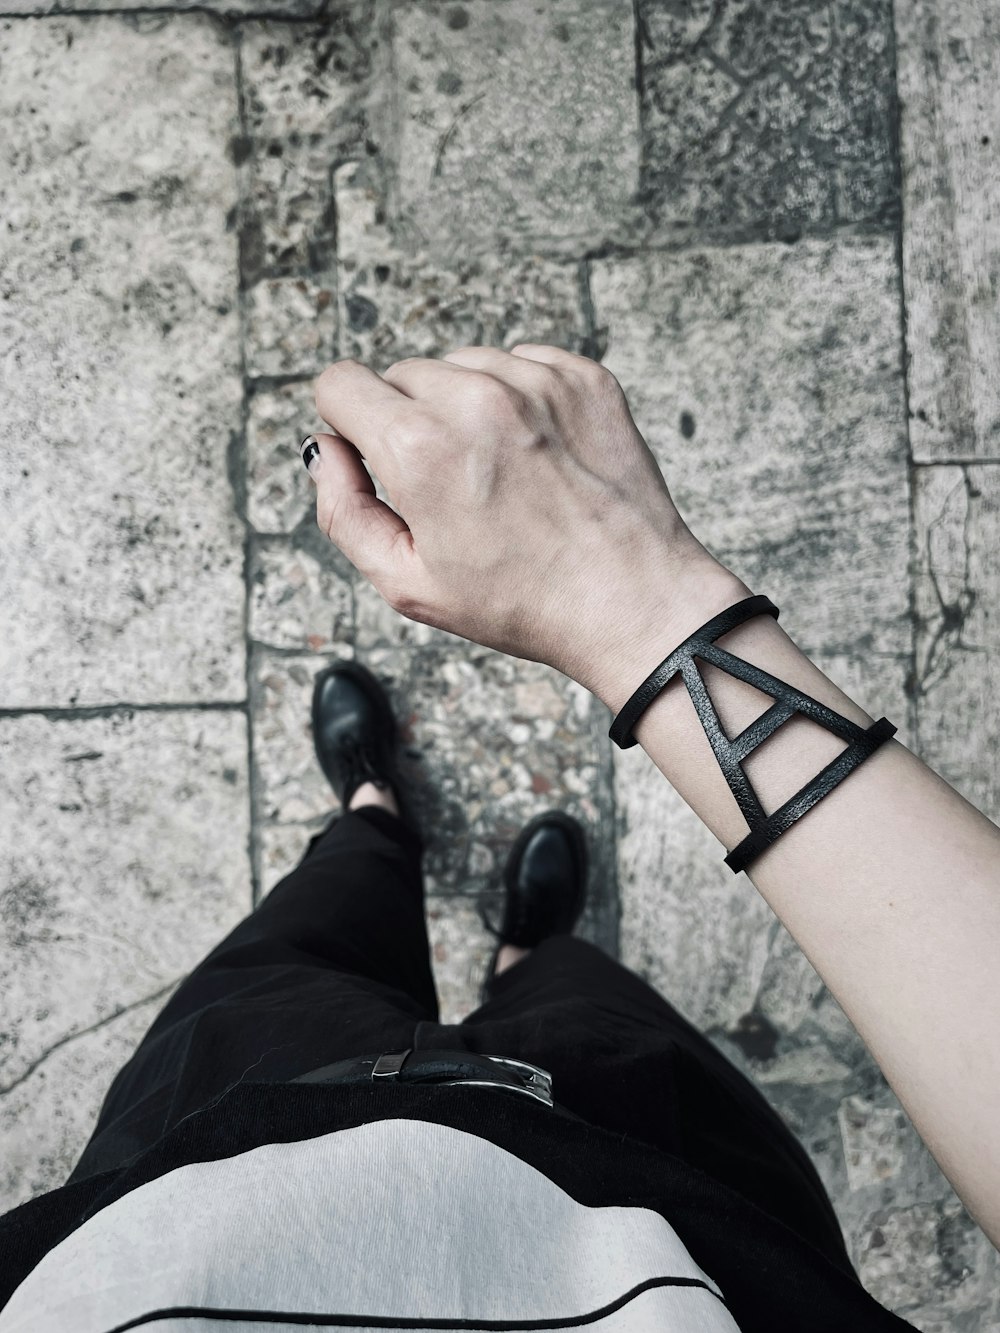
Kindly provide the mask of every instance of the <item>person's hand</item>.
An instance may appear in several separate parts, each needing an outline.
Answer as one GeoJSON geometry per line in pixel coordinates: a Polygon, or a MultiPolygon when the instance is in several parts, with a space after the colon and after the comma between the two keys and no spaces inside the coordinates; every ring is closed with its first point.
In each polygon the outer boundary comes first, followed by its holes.
{"type": "Polygon", "coordinates": [[[694,537],[676,510],[657,464],[633,421],[623,391],[614,376],[599,363],[553,346],[524,344],[507,352],[487,347],[462,348],[439,359],[409,358],[392,364],[382,375],[354,360],[337,361],[319,376],[314,393],[318,414],[336,433],[318,435],[317,524],[398,613],[509,654],[548,664],[607,698],[601,689],[634,661],[636,644],[658,645],[647,672],[672,649],[671,626],[685,621],[687,637],[707,616],[677,614],[681,599],[689,607],[701,581],[725,572],[694,537]],[[392,507],[378,499],[365,461],[381,483],[392,507]]]}

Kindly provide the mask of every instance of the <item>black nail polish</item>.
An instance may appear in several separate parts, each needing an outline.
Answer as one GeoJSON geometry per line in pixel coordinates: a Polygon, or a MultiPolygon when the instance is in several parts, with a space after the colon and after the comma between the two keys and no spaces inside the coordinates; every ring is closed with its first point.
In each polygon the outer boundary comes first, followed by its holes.
{"type": "Polygon", "coordinates": [[[312,460],[320,454],[320,448],[318,442],[314,436],[310,435],[305,438],[300,446],[301,455],[304,466],[308,469],[312,460]]]}

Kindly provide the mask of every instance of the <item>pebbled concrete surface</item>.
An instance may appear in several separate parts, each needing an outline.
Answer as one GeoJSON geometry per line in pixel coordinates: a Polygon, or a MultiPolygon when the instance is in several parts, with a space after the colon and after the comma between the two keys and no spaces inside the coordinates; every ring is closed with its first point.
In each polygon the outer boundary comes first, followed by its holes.
{"type": "Polygon", "coordinates": [[[87,1139],[106,1087],[183,975],[292,866],[336,805],[314,758],[308,712],[313,677],[328,661],[357,656],[385,681],[404,731],[404,763],[427,832],[428,923],[444,1023],[472,1010],[491,944],[475,909],[499,912],[504,851],[523,821],[546,806],[570,809],[587,825],[594,863],[581,931],[660,988],[763,1088],[818,1163],[867,1288],[926,1333],[1000,1330],[1000,1260],[952,1193],[837,1004],[787,933],[641,751],[611,747],[606,709],[562,676],[399,617],[318,531],[297,441],[317,427],[311,380],[332,358],[355,355],[376,367],[470,343],[552,342],[604,360],[619,378],[684,515],[713,551],[782,607],[782,622],[830,675],[994,820],[1000,800],[989,737],[996,733],[1000,512],[997,302],[1000,28],[985,0],[943,8],[926,0],[558,0],[170,2],[154,11],[87,0],[0,0],[0,379],[0,602],[0,876],[2,1209],[61,1184],[87,1139]]]}

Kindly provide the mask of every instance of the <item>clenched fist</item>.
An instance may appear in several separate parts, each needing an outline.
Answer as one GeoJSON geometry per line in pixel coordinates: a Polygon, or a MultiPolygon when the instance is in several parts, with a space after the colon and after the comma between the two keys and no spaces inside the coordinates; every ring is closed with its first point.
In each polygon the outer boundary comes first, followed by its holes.
{"type": "Polygon", "coordinates": [[[700,610],[685,619],[678,607],[691,607],[702,581],[729,576],[695,538],[675,508],[658,465],[632,420],[624,393],[612,373],[594,361],[553,346],[526,344],[509,351],[469,346],[436,359],[406,358],[380,374],[353,359],[334,363],[316,380],[316,410],[334,433],[316,435],[320,448],[316,472],[318,525],[398,613],[515,656],[546,663],[593,690],[614,709],[641,682],[640,662],[649,670],[675,646],[682,622],[698,628],[700,610]],[[381,483],[392,507],[378,499],[366,462],[381,483]]]}

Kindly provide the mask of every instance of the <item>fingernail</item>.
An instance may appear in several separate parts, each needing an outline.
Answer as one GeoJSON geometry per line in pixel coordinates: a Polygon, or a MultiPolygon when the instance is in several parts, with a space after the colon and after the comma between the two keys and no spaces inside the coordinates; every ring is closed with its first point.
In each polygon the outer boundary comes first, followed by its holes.
{"type": "Polygon", "coordinates": [[[309,435],[301,442],[300,449],[302,460],[311,477],[315,480],[320,469],[321,459],[319,443],[314,435],[309,435]]]}

